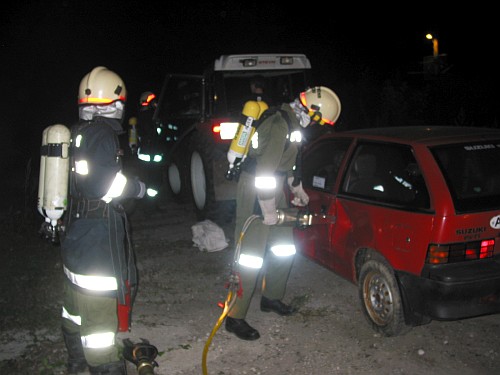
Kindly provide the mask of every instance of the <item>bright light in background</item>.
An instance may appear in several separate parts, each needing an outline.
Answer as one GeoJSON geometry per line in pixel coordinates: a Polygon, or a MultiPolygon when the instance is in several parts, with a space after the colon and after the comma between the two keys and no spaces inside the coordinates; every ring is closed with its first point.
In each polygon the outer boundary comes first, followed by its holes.
{"type": "Polygon", "coordinates": [[[426,39],[431,40],[432,40],[433,44],[433,56],[436,57],[438,56],[438,42],[437,38],[433,37],[433,35],[429,33],[427,34],[426,35],[426,39]]]}

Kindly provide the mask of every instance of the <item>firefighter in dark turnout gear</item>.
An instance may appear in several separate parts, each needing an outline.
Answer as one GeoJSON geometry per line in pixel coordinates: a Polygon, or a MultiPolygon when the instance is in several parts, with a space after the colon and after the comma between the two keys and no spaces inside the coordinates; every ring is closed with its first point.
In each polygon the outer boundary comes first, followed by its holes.
{"type": "Polygon", "coordinates": [[[225,320],[225,329],[243,340],[257,340],[260,336],[259,332],[248,324],[245,319],[261,270],[265,268],[262,280],[262,295],[260,305],[261,311],[274,312],[283,316],[292,315],[297,309],[282,302],[296,251],[293,236],[293,226],[277,226],[278,218],[277,209],[289,207],[284,190],[286,182],[293,196],[292,204],[296,206],[307,206],[309,198],[300,181],[295,179],[294,172],[301,141],[301,130],[314,123],[333,125],[337,119],[340,111],[340,101],[334,92],[325,87],[315,87],[304,92],[293,103],[284,103],[272,114],[262,120],[253,137],[247,159],[243,164],[237,187],[235,238],[241,241],[241,252],[234,258],[237,264],[241,292],[236,299],[225,320]],[[249,225],[247,219],[261,213],[262,219],[253,220],[249,225]]]}
{"type": "Polygon", "coordinates": [[[138,168],[137,173],[148,187],[146,204],[151,208],[157,208],[158,197],[155,196],[161,191],[164,177],[164,159],[165,149],[163,129],[159,122],[154,119],[154,116],[157,105],[157,99],[155,94],[149,90],[141,94],[139,104],[139,109],[137,115],[137,126],[138,144],[137,157],[140,163],[135,167],[138,168]]]}
{"type": "Polygon", "coordinates": [[[137,122],[138,126],[137,128],[139,140],[139,148],[142,149],[142,153],[153,154],[157,149],[161,148],[161,138],[157,131],[157,127],[153,120],[153,116],[157,105],[157,99],[155,94],[149,91],[141,93],[139,111],[137,115],[137,122]]]}
{"type": "Polygon", "coordinates": [[[61,246],[65,278],[62,314],[62,331],[68,354],[68,373],[77,373],[89,369],[91,374],[127,374],[126,367],[116,343],[116,335],[119,329],[118,305],[131,307],[130,296],[137,286],[135,259],[128,235],[126,217],[120,203],[122,198],[143,198],[146,185],[137,179],[129,178],[122,174],[121,150],[118,135],[124,132],[122,125],[126,95],[126,86],[117,74],[104,67],[96,67],[82,79],[79,88],[79,122],[71,128],[71,138],[70,205],[65,217],[66,227],[61,246]]]}

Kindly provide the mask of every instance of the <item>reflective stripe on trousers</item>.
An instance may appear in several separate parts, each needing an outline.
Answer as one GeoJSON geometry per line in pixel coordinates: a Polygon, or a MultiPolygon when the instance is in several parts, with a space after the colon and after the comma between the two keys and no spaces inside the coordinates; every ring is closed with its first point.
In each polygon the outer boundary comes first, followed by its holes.
{"type": "Polygon", "coordinates": [[[115,277],[102,276],[84,275],[74,273],[64,266],[63,269],[65,274],[72,283],[84,289],[96,291],[110,291],[117,290],[117,281],[115,277]]]}

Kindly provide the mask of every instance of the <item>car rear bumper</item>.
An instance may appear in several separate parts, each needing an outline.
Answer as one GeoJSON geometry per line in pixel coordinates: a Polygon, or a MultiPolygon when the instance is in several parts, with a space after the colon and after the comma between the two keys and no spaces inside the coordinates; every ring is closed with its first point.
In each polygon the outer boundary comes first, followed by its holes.
{"type": "Polygon", "coordinates": [[[449,265],[437,267],[426,272],[426,277],[418,276],[403,272],[396,272],[400,285],[406,313],[410,320],[419,320],[423,316],[438,320],[455,320],[496,313],[500,313],[500,262],[489,261],[463,265],[449,265]]]}

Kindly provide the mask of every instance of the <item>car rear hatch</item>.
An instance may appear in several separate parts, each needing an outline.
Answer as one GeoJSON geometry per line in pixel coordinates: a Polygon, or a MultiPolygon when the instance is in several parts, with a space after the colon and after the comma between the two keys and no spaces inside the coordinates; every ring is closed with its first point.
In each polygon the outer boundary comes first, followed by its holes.
{"type": "Polygon", "coordinates": [[[453,319],[500,312],[500,173],[498,166],[500,159],[500,141],[490,140],[483,140],[434,147],[430,149],[441,170],[447,185],[453,204],[453,210],[437,208],[431,242],[428,246],[425,262],[422,269],[419,290],[415,291],[416,283],[410,281],[412,276],[400,274],[402,282],[407,294],[412,294],[414,305],[417,296],[426,296],[420,301],[416,301],[424,313],[439,319],[453,319]]]}

